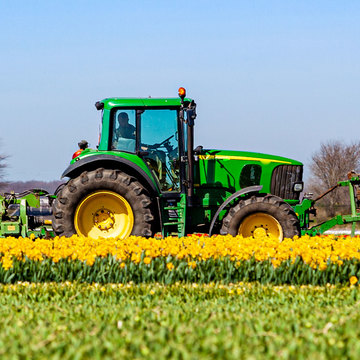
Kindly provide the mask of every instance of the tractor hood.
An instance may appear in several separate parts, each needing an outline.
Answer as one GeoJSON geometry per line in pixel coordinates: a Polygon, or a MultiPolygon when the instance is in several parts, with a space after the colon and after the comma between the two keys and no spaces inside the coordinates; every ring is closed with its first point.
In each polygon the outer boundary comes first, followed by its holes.
{"type": "Polygon", "coordinates": [[[197,161],[195,161],[195,181],[194,185],[198,192],[203,190],[204,194],[215,201],[216,194],[207,194],[210,188],[216,188],[218,193],[225,189],[231,194],[244,188],[256,185],[263,185],[262,192],[276,195],[286,200],[297,201],[299,196],[293,190],[296,183],[302,183],[302,174],[303,164],[295,160],[283,157],[251,152],[219,150],[202,150],[197,153],[197,161]],[[278,189],[285,189],[283,192],[278,189]]]}
{"type": "Polygon", "coordinates": [[[294,165],[303,165],[301,162],[288,158],[273,155],[251,152],[239,151],[225,150],[207,149],[203,149],[199,155],[198,155],[200,160],[234,160],[258,163],[261,165],[275,164],[294,165]]]}

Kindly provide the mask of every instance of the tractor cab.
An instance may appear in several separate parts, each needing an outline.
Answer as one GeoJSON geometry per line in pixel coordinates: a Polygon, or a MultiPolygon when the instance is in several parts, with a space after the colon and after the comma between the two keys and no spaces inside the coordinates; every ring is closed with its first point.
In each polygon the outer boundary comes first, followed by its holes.
{"type": "Polygon", "coordinates": [[[180,177],[178,115],[177,109],[158,109],[154,108],[146,109],[124,109],[120,108],[113,111],[111,118],[111,136],[110,149],[116,151],[134,153],[142,157],[153,173],[157,180],[161,191],[173,191],[180,190],[180,177]]]}

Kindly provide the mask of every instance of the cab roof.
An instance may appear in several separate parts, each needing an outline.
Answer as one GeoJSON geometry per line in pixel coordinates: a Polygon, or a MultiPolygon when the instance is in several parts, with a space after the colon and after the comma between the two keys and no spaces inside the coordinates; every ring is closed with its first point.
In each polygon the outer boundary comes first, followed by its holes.
{"type": "MultiPolygon", "coordinates": [[[[181,103],[181,98],[107,98],[101,101],[104,105],[104,109],[110,109],[114,107],[180,107],[181,103]]],[[[189,98],[185,98],[183,102],[190,102],[193,100],[189,98]]]]}

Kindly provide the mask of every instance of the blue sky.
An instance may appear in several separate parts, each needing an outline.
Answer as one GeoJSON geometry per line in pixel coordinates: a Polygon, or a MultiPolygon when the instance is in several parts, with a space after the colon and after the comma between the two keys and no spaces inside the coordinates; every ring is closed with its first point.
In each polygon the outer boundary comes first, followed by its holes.
{"type": "Polygon", "coordinates": [[[1,121],[0,152],[9,155],[6,180],[57,180],[68,164],[79,140],[87,139],[93,148],[97,143],[100,117],[94,106],[95,101],[108,97],[176,97],[178,87],[183,85],[198,104],[195,146],[200,144],[207,148],[232,149],[262,152],[294,158],[308,165],[312,155],[323,142],[334,139],[350,142],[360,140],[359,130],[360,110],[360,1],[255,1],[34,1],[0,1],[0,117],[1,121]]]}

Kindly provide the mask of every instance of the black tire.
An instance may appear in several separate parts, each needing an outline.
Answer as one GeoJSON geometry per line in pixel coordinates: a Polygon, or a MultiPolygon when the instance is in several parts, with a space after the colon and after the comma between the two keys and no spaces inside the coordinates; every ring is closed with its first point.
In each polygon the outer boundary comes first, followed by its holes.
{"type": "Polygon", "coordinates": [[[252,196],[249,198],[239,201],[239,203],[229,210],[228,214],[224,217],[220,234],[229,234],[233,236],[246,234],[244,236],[252,236],[253,230],[257,228],[262,228],[266,230],[260,230],[268,235],[272,233],[267,229],[266,220],[262,222],[262,219],[275,219],[276,225],[281,227],[282,233],[278,235],[281,240],[284,238],[291,238],[296,235],[300,235],[300,231],[299,220],[296,215],[291,206],[286,203],[280,198],[273,195],[268,194],[264,196],[252,196]],[[246,229],[247,231],[241,229],[242,224],[249,224],[250,215],[254,219],[257,215],[260,220],[257,225],[255,220],[252,221],[252,225],[246,229]]]}
{"type": "Polygon", "coordinates": [[[148,237],[154,235],[152,230],[154,219],[154,211],[150,197],[144,187],[134,178],[118,170],[111,170],[101,168],[93,171],[84,172],[76,178],[70,180],[59,192],[53,204],[53,228],[57,236],[64,236],[68,237],[76,233],[74,218],[76,210],[80,203],[88,196],[103,191],[117,194],[124,198],[130,206],[133,214],[133,226],[131,230],[131,235],[148,237]]]}

